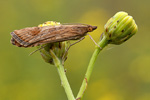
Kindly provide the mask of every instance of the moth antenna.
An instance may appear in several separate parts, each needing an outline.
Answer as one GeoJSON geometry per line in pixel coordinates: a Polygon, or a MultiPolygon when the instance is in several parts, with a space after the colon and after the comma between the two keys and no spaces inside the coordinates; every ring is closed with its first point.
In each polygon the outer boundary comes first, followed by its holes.
{"type": "Polygon", "coordinates": [[[61,25],[88,25],[88,24],[76,23],[64,23],[61,25]]]}
{"type": "Polygon", "coordinates": [[[96,45],[101,49],[102,49],[95,41],[90,34],[86,34],[89,35],[90,38],[95,44],[96,45]]]}
{"type": "Polygon", "coordinates": [[[44,48],[44,47],[47,45],[43,46],[35,50],[28,55],[30,56],[34,53],[44,48]]]}
{"type": "Polygon", "coordinates": [[[115,47],[110,47],[105,50],[110,50],[114,48],[115,47]]]}

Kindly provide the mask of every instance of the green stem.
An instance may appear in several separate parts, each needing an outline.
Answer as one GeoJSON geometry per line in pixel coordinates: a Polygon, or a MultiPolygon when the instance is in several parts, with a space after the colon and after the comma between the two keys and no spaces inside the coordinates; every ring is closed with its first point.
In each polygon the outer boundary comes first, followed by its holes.
{"type": "Polygon", "coordinates": [[[51,49],[50,52],[53,58],[55,66],[57,67],[58,71],[61,81],[61,83],[65,90],[66,94],[68,98],[68,100],[75,100],[75,98],[72,91],[66,76],[65,72],[64,67],[61,62],[57,57],[51,49]]]}
{"type": "Polygon", "coordinates": [[[105,36],[104,36],[100,42],[98,44],[102,49],[98,48],[100,47],[96,47],[96,48],[92,56],[87,69],[85,76],[79,91],[77,96],[78,97],[76,98],[81,100],[85,91],[87,86],[87,82],[89,81],[92,71],[94,67],[95,62],[98,56],[98,55],[100,52],[108,43],[108,41],[105,36]]]}

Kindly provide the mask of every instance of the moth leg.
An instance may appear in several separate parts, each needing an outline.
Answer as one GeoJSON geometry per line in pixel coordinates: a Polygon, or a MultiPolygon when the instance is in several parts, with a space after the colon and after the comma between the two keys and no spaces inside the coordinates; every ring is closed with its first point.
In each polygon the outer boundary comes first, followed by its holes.
{"type": "Polygon", "coordinates": [[[69,46],[66,50],[62,58],[62,64],[64,64],[64,58],[66,55],[71,46],[72,46],[81,41],[86,37],[83,37],[81,38],[75,42],[69,45],[69,46]]]}
{"type": "Polygon", "coordinates": [[[81,38],[75,42],[69,45],[69,46],[66,51],[67,51],[71,48],[70,47],[83,40],[85,37],[83,37],[81,38]]]}
{"type": "Polygon", "coordinates": [[[102,49],[95,41],[90,34],[86,34],[89,35],[90,38],[95,44],[96,45],[101,49],[102,49]]]}
{"type": "Polygon", "coordinates": [[[35,50],[28,55],[30,56],[34,53],[44,48],[44,47],[47,45],[43,46],[35,50]]]}

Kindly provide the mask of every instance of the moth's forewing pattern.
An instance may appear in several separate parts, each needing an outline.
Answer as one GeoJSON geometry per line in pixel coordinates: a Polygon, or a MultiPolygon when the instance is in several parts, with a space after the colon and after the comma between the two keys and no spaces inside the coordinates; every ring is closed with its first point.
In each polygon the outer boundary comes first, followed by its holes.
{"type": "Polygon", "coordinates": [[[52,26],[36,27],[30,27],[18,30],[16,30],[12,32],[11,33],[12,38],[11,41],[12,44],[17,46],[20,47],[32,47],[47,43],[62,42],[62,41],[71,40],[76,40],[86,35],[87,32],[90,32],[96,29],[97,28],[96,26],[77,24],[79,25],[62,25],[52,26]]]}

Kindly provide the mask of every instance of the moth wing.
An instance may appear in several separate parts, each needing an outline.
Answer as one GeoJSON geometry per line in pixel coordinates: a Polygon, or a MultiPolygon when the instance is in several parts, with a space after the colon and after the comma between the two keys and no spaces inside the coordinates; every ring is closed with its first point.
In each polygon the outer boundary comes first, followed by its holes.
{"type": "Polygon", "coordinates": [[[14,40],[16,41],[11,43],[13,44],[14,43],[19,43],[19,44],[24,46],[28,46],[34,43],[35,42],[45,39],[46,37],[50,37],[49,38],[54,36],[57,35],[57,32],[53,32],[56,31],[56,28],[53,26],[54,27],[50,26],[45,27],[47,26],[43,27],[30,27],[18,30],[15,30],[15,31],[11,33],[13,39],[11,40],[15,41],[14,40]],[[54,33],[56,34],[53,34],[54,33]]]}
{"type": "MultiPolygon", "coordinates": [[[[14,44],[18,45],[18,44],[23,46],[19,46],[21,47],[26,47],[35,46],[46,43],[50,43],[59,42],[67,40],[74,40],[80,38],[82,34],[81,35],[79,34],[84,32],[80,32],[82,31],[78,29],[78,26],[80,25],[60,25],[56,26],[52,26],[36,27],[31,27],[19,30],[15,30],[15,31],[11,33],[13,40],[14,38],[13,42],[15,40],[14,44]]],[[[82,24],[81,26],[83,26],[82,24]]]]}

